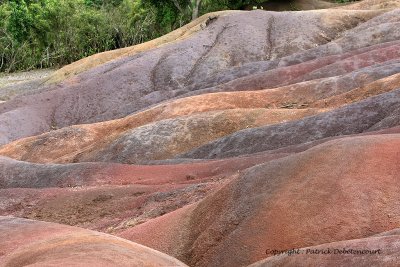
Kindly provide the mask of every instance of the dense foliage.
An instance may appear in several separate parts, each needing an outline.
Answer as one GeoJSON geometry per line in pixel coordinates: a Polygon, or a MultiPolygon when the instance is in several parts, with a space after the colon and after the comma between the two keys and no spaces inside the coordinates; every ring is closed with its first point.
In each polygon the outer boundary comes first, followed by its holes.
{"type": "Polygon", "coordinates": [[[247,4],[264,2],[266,1],[230,0],[0,0],[0,71],[12,71],[61,66],[98,52],[124,47],[143,42],[155,38],[181,26],[200,15],[207,12],[226,9],[238,9],[247,4]]]}

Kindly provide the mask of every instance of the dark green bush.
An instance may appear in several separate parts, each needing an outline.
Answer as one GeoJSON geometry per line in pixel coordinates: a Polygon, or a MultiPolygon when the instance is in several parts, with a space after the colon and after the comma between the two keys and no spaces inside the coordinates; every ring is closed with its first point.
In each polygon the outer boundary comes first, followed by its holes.
{"type": "Polygon", "coordinates": [[[72,62],[84,57],[100,52],[136,44],[154,38],[157,34],[154,29],[155,21],[154,11],[150,9],[143,10],[140,1],[120,0],[31,0],[4,1],[0,6],[0,71],[6,71],[27,70],[37,68],[58,67],[72,62]]]}

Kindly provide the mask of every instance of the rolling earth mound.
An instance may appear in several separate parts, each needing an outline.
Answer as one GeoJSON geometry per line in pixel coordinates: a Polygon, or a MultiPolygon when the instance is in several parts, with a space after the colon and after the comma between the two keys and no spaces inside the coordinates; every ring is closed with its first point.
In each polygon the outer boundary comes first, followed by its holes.
{"type": "Polygon", "coordinates": [[[306,11],[224,11],[208,14],[164,36],[143,44],[93,55],[38,78],[0,87],[0,95],[6,102],[0,102],[0,266],[187,266],[199,267],[223,266],[396,266],[398,259],[400,213],[400,0],[365,0],[343,5],[314,0],[300,0],[306,11]]]}
{"type": "Polygon", "coordinates": [[[215,193],[187,209],[150,221],[135,228],[124,231],[121,236],[156,248],[182,259],[192,266],[243,266],[264,258],[266,249],[288,250],[344,240],[362,238],[398,227],[399,207],[398,189],[399,157],[400,140],[399,134],[344,138],[328,142],[303,152],[253,167],[249,169],[215,193]],[[170,250],[171,244],[179,241],[174,238],[186,240],[178,251],[170,250]],[[157,228],[168,233],[159,237],[151,233],[157,228]]]}
{"type": "Polygon", "coordinates": [[[0,265],[5,267],[20,266],[58,266],[62,265],[77,266],[108,266],[112,265],[125,266],[187,266],[171,257],[146,247],[112,236],[83,229],[55,224],[2,216],[0,219],[0,246],[2,253],[0,256],[0,265]],[[16,246],[18,250],[13,250],[16,246]]]}

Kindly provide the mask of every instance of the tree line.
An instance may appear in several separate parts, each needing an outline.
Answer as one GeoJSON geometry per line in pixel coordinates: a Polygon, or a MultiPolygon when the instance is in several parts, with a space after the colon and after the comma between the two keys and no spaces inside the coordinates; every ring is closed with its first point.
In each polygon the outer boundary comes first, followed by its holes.
{"type": "Polygon", "coordinates": [[[254,1],[242,0],[101,0],[0,0],[0,72],[8,72],[40,68],[59,67],[96,53],[133,45],[153,39],[169,32],[208,12],[229,9],[240,9],[248,4],[266,2],[259,0],[254,1]]]}

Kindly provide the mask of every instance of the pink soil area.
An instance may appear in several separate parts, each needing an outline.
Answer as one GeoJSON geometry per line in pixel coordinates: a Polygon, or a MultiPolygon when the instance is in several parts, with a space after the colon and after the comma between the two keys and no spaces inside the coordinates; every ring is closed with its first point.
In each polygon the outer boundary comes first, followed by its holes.
{"type": "Polygon", "coordinates": [[[363,100],[369,97],[394,90],[400,87],[400,74],[397,74],[375,81],[365,85],[343,93],[321,100],[317,101],[310,105],[312,107],[337,107],[363,100]]]}
{"type": "MultiPolygon", "coordinates": [[[[252,166],[259,164],[282,157],[288,156],[288,153],[277,153],[275,154],[267,154],[253,155],[237,158],[232,158],[220,160],[214,160],[197,163],[187,164],[161,165],[148,166],[122,165],[111,165],[109,169],[105,171],[108,173],[113,175],[111,176],[105,175],[105,177],[112,177],[112,183],[130,183],[151,185],[171,183],[196,183],[200,180],[214,177],[229,176],[252,166]]],[[[94,182],[95,185],[101,184],[102,183],[98,180],[94,182]]]]}
{"type": "Polygon", "coordinates": [[[400,57],[400,44],[397,43],[387,47],[375,49],[374,50],[358,54],[336,62],[325,67],[319,69],[315,71],[309,72],[303,79],[309,80],[310,78],[314,79],[317,77],[326,77],[329,72],[329,76],[339,75],[351,72],[355,70],[363,68],[391,60],[396,59],[400,57]]]}
{"type": "Polygon", "coordinates": [[[10,217],[0,217],[0,266],[8,267],[27,266],[116,266],[145,266],[149,267],[156,266],[186,266],[186,265],[171,257],[141,245],[109,235],[83,229],[56,224],[10,217]]]}
{"type": "Polygon", "coordinates": [[[323,57],[302,63],[290,66],[278,68],[264,73],[252,75],[232,81],[220,86],[221,91],[238,91],[257,90],[276,87],[295,83],[308,80],[334,76],[369,66],[398,58],[400,55],[398,41],[390,43],[386,43],[359,49],[348,53],[323,57]],[[285,77],[284,81],[281,77],[285,77]]]}
{"type": "Polygon", "coordinates": [[[178,185],[151,186],[137,185],[60,188],[51,188],[37,189],[21,188],[1,189],[0,204],[1,202],[0,214],[53,222],[112,233],[117,229],[124,229],[144,222],[150,219],[157,217],[203,198],[223,181],[213,181],[198,186],[178,185]]]}

